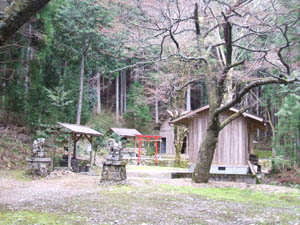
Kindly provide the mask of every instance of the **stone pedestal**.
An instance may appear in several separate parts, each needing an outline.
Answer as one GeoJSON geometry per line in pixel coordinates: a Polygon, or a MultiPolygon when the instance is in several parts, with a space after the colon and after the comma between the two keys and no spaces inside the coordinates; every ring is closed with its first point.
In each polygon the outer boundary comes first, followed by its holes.
{"type": "Polygon", "coordinates": [[[112,181],[117,182],[122,181],[127,179],[126,168],[126,162],[104,162],[103,165],[101,181],[112,181]]]}
{"type": "Polygon", "coordinates": [[[32,147],[32,157],[30,157],[26,158],[27,164],[27,173],[33,175],[42,176],[44,177],[50,174],[51,162],[51,158],[46,157],[45,151],[44,149],[45,139],[43,138],[39,138],[36,140],[34,140],[32,147]]]}
{"type": "Polygon", "coordinates": [[[27,159],[26,157],[27,165],[27,173],[31,174],[32,175],[42,176],[45,177],[50,174],[51,162],[51,158],[44,158],[32,157],[28,157],[27,159]]]}
{"type": "Polygon", "coordinates": [[[126,162],[122,160],[122,156],[121,151],[122,150],[121,145],[117,144],[113,139],[108,140],[110,150],[109,154],[106,160],[103,164],[101,182],[108,182],[106,181],[118,182],[123,181],[127,179],[126,170],[126,162]]]}

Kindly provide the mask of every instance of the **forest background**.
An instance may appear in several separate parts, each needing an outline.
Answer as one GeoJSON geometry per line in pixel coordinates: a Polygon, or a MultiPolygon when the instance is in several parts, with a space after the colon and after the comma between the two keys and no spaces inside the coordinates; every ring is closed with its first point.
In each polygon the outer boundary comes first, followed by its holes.
{"type": "MultiPolygon", "coordinates": [[[[154,6],[155,1],[147,1],[152,7],[130,1],[62,0],[53,0],[27,23],[10,39],[0,48],[0,86],[1,124],[6,125],[11,124],[28,127],[35,135],[41,135],[45,126],[54,124],[58,121],[82,124],[89,124],[96,129],[105,133],[110,126],[135,128],[144,133],[155,133],[158,125],[168,116],[167,110],[176,114],[195,109],[208,104],[207,84],[198,76],[202,66],[197,61],[183,60],[179,57],[161,57],[157,59],[154,55],[161,55],[162,43],[153,37],[149,42],[149,38],[154,32],[146,25],[153,20],[146,15],[152,14],[165,21],[167,17],[160,8],[167,10],[176,6],[177,1],[166,1],[162,7],[154,6]]],[[[300,142],[299,129],[300,123],[299,84],[295,83],[288,86],[280,84],[270,84],[252,89],[236,107],[252,106],[247,111],[265,119],[268,123],[266,132],[257,131],[255,139],[263,148],[272,149],[274,156],[289,160],[292,165],[299,165],[300,155],[300,142]]],[[[284,61],[291,65],[295,74],[299,74],[299,36],[299,20],[298,19],[287,36],[295,43],[284,49],[286,57],[284,61]]],[[[291,17],[299,18],[299,1],[270,1],[279,12],[289,10],[291,17]]],[[[236,79],[234,74],[230,86],[232,97],[242,88],[235,85],[236,79]]],[[[177,47],[167,42],[163,51],[171,52],[177,47]]],[[[190,39],[179,35],[179,40],[190,48],[190,39]]],[[[286,43],[284,37],[274,36],[274,44],[286,43]]],[[[255,78],[266,77],[265,70],[255,71],[255,78]]],[[[276,17],[283,25],[290,18],[276,17]]],[[[261,45],[267,44],[268,38],[261,38],[261,45]]],[[[193,3],[184,5],[186,8],[195,7],[193,3]]],[[[219,38],[224,38],[221,30],[219,38]]],[[[256,5],[264,5],[262,1],[256,5]]],[[[203,18],[199,17],[201,25],[203,18]]],[[[188,24],[186,30],[191,29],[188,24]]]]}

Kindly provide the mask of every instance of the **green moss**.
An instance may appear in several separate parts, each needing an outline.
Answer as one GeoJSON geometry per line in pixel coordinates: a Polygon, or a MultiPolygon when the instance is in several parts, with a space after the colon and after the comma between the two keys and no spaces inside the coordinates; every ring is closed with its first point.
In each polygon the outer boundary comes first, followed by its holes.
{"type": "Polygon", "coordinates": [[[254,152],[254,154],[258,156],[259,159],[268,159],[272,158],[272,151],[268,150],[261,150],[255,149],[254,152]]]}
{"type": "Polygon", "coordinates": [[[186,160],[181,160],[178,166],[177,167],[174,162],[174,166],[177,168],[188,168],[188,161],[186,160]]]}
{"type": "Polygon", "coordinates": [[[94,171],[97,175],[101,176],[102,172],[102,166],[93,166],[93,173],[94,171]]]}
{"type": "Polygon", "coordinates": [[[102,190],[101,193],[101,194],[106,193],[112,193],[110,194],[119,193],[117,194],[125,193],[133,191],[137,191],[133,186],[125,185],[117,185],[113,186],[106,190],[102,190]]]}
{"type": "Polygon", "coordinates": [[[18,0],[20,1],[14,1],[12,5],[8,7],[7,7],[5,11],[8,16],[13,16],[17,13],[19,12],[24,8],[26,1],[18,0]]]}
{"type": "Polygon", "coordinates": [[[248,189],[228,188],[199,188],[188,186],[176,186],[165,184],[159,185],[150,185],[144,188],[129,185],[113,186],[106,190],[101,191],[102,195],[105,191],[107,194],[124,193],[128,193],[132,192],[139,193],[179,193],[197,195],[207,198],[212,199],[224,201],[225,200],[256,205],[258,204],[264,206],[280,207],[291,206],[296,207],[300,207],[300,197],[298,193],[269,193],[258,191],[253,191],[248,189]]]}
{"type": "Polygon", "coordinates": [[[33,224],[47,225],[78,224],[86,224],[85,222],[85,218],[81,217],[77,217],[73,215],[67,214],[69,215],[60,215],[52,213],[48,213],[29,211],[7,211],[5,212],[0,212],[0,225],[5,225],[26,224],[28,225],[33,224]]]}
{"type": "Polygon", "coordinates": [[[275,206],[279,207],[290,206],[296,206],[300,207],[300,199],[299,194],[293,193],[284,193],[286,194],[278,193],[274,194],[272,193],[268,193],[256,191],[239,189],[235,188],[199,188],[183,186],[173,186],[164,184],[159,186],[168,191],[173,191],[188,194],[193,194],[198,195],[209,198],[219,200],[228,200],[237,202],[246,203],[258,204],[266,206],[275,206]]]}
{"type": "Polygon", "coordinates": [[[11,170],[7,173],[9,173],[9,177],[10,177],[19,181],[32,181],[32,177],[31,177],[28,175],[27,175],[25,170],[11,170]]]}

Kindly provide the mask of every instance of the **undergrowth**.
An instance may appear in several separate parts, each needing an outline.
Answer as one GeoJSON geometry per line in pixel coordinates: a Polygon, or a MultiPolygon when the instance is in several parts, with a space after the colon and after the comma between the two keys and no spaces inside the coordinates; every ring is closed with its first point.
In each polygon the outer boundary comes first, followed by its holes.
{"type": "Polygon", "coordinates": [[[271,159],[272,157],[272,151],[268,150],[263,150],[255,149],[254,152],[254,154],[258,156],[259,159],[271,159]]]}

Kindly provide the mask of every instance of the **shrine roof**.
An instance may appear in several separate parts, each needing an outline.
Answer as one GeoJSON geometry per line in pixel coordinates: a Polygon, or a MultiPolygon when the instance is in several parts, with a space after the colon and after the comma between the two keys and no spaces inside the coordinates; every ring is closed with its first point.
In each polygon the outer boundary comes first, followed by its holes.
{"type": "Polygon", "coordinates": [[[135,129],[121,128],[109,128],[111,129],[107,132],[110,133],[116,133],[118,135],[122,137],[135,137],[137,135],[143,135],[140,132],[135,129]]]}
{"type": "Polygon", "coordinates": [[[75,124],[63,123],[57,122],[57,124],[69,130],[73,133],[79,134],[83,134],[95,136],[103,136],[103,134],[87,126],[79,125],[75,124]]]}

